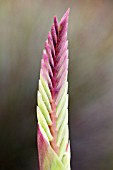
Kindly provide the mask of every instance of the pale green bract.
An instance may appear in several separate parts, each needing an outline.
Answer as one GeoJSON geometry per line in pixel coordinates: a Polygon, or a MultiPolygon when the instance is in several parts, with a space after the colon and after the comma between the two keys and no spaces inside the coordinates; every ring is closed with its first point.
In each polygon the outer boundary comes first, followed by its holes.
{"type": "Polygon", "coordinates": [[[59,23],[56,17],[54,17],[54,23],[51,28],[51,30],[48,34],[48,37],[45,44],[45,48],[43,51],[43,57],[41,63],[40,77],[39,84],[39,88],[37,96],[38,103],[37,110],[38,125],[37,138],[38,151],[39,165],[39,170],[70,170],[70,144],[69,140],[68,117],[68,84],[67,80],[68,68],[68,47],[67,34],[68,22],[69,8],[64,15],[59,23]]]}

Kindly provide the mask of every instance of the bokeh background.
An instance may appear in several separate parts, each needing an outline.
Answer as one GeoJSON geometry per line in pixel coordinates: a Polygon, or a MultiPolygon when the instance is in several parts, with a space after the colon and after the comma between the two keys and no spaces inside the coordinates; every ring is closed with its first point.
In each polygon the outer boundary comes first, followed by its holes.
{"type": "Polygon", "coordinates": [[[113,0],[59,0],[55,1],[51,0],[0,0],[0,170],[37,170],[37,164],[36,133],[36,96],[38,85],[40,62],[44,45],[48,32],[53,21],[53,15],[57,15],[59,20],[69,6],[71,10],[69,21],[69,30],[68,34],[70,55],[69,53],[69,92],[70,96],[69,109],[69,116],[70,132],[72,156],[71,164],[73,170],[113,170],[113,0]]]}

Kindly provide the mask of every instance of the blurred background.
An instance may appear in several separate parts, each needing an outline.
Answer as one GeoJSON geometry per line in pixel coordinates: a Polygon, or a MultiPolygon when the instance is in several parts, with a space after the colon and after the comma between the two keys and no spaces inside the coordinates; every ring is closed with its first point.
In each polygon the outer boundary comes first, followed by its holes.
{"type": "Polygon", "coordinates": [[[37,170],[37,164],[36,133],[36,97],[38,85],[40,62],[45,41],[47,37],[47,34],[53,21],[53,16],[57,15],[60,21],[60,19],[69,6],[71,10],[69,21],[69,30],[68,34],[70,55],[69,53],[69,92],[70,96],[69,105],[69,116],[70,132],[72,156],[71,164],[73,170],[113,170],[113,0],[59,0],[55,1],[51,0],[0,0],[0,170],[37,170]]]}

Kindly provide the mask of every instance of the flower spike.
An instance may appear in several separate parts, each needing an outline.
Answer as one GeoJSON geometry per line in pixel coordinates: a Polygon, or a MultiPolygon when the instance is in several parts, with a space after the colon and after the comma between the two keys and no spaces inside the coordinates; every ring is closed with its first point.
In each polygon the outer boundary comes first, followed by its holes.
{"type": "Polygon", "coordinates": [[[68,84],[67,80],[68,70],[68,43],[67,39],[68,19],[70,9],[69,8],[62,18],[60,23],[55,15],[54,22],[49,33],[47,39],[45,43],[45,48],[43,51],[43,56],[41,62],[40,78],[39,83],[39,88],[37,98],[38,102],[37,111],[38,124],[37,137],[38,152],[39,162],[39,170],[70,170],[70,144],[69,140],[68,119],[68,84]]]}

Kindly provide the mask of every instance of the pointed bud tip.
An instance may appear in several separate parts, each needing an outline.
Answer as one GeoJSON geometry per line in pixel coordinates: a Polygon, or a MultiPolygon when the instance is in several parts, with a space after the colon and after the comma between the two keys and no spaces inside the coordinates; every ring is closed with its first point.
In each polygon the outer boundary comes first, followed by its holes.
{"type": "Polygon", "coordinates": [[[68,16],[70,12],[70,8],[68,8],[68,11],[67,9],[66,13],[68,16]]]}
{"type": "Polygon", "coordinates": [[[62,26],[66,24],[67,22],[68,24],[68,19],[70,11],[70,8],[68,8],[68,9],[63,16],[60,21],[60,25],[62,25],[62,26]]]}
{"type": "Polygon", "coordinates": [[[65,18],[69,16],[70,10],[70,8],[68,8],[64,15],[65,17],[65,18]]]}

